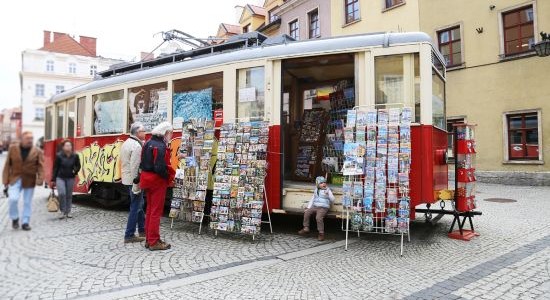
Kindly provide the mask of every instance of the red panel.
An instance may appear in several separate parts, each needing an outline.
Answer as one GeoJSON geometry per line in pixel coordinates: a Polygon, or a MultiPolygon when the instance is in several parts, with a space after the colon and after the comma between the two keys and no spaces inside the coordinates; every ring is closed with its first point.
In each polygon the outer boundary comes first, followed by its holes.
{"type": "Polygon", "coordinates": [[[411,126],[411,145],[412,149],[411,156],[410,187],[411,189],[410,193],[411,201],[411,211],[410,218],[414,219],[415,216],[414,212],[414,208],[418,205],[422,203],[422,182],[423,178],[422,169],[422,154],[424,153],[422,147],[422,142],[423,138],[422,133],[421,126],[411,126]]]}
{"type": "Polygon", "coordinates": [[[268,204],[270,209],[281,209],[281,192],[282,188],[281,177],[281,142],[280,125],[275,125],[270,127],[269,135],[267,159],[268,165],[268,170],[265,185],[266,183],[266,191],[268,204]]]}
{"type": "Polygon", "coordinates": [[[430,125],[421,125],[419,126],[411,126],[411,147],[412,147],[410,180],[411,190],[411,219],[414,219],[414,209],[417,205],[437,202],[439,191],[448,188],[448,170],[445,158],[445,154],[447,150],[447,133],[430,125]]]}

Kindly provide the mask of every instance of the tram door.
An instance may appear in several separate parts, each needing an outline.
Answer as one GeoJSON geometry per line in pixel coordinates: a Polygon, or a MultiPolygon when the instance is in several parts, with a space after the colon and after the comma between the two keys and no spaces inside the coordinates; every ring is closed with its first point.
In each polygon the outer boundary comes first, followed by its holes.
{"type": "MultiPolygon", "coordinates": [[[[282,118],[281,123],[283,156],[283,178],[284,186],[293,185],[302,186],[306,189],[310,189],[316,176],[321,175],[325,176],[337,173],[340,158],[334,151],[334,145],[330,142],[343,134],[342,124],[337,124],[337,119],[345,119],[345,115],[348,109],[356,105],[354,88],[355,82],[355,69],[353,53],[306,57],[284,60],[282,66],[282,118]],[[312,127],[308,125],[308,114],[312,111],[316,111],[315,117],[323,116],[325,120],[312,127]],[[316,153],[310,153],[311,147],[316,147],[316,153]]],[[[289,203],[291,195],[286,194],[282,205],[296,207],[289,203]]]]}

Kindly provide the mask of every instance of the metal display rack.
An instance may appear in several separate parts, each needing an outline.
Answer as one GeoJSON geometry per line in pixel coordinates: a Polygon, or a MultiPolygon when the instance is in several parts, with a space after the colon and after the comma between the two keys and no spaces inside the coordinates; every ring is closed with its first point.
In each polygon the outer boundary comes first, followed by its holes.
{"type": "Polygon", "coordinates": [[[399,104],[384,104],[384,109],[376,109],[377,106],[357,106],[348,112],[344,153],[345,159],[343,167],[344,176],[343,191],[343,202],[345,214],[342,227],[346,234],[345,250],[348,249],[349,232],[356,232],[359,238],[361,233],[369,233],[401,236],[400,252],[403,256],[405,234],[410,243],[410,196],[409,177],[411,158],[411,143],[410,126],[412,115],[412,109],[399,104]]]}
{"type": "Polygon", "coordinates": [[[209,167],[212,147],[214,142],[214,121],[200,120],[193,120],[183,123],[181,143],[178,155],[181,155],[178,171],[176,173],[175,185],[173,189],[173,196],[170,214],[172,228],[175,219],[180,219],[188,222],[199,223],[199,234],[201,234],[202,228],[202,222],[205,216],[204,209],[208,182],[211,175],[209,167]]]}
{"type": "Polygon", "coordinates": [[[214,230],[216,236],[221,231],[251,235],[253,240],[261,231],[261,224],[269,224],[271,233],[273,233],[265,185],[265,179],[267,172],[267,148],[269,132],[269,124],[265,121],[244,121],[237,123],[226,123],[221,126],[218,153],[218,159],[216,165],[214,189],[212,205],[210,228],[214,230]],[[264,206],[267,210],[267,221],[262,220],[264,206]]]}

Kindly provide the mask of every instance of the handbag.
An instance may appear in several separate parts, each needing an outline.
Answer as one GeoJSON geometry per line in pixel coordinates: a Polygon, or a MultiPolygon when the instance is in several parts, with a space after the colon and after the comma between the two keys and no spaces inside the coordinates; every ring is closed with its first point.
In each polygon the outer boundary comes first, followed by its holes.
{"type": "Polygon", "coordinates": [[[58,212],[59,210],[59,202],[58,198],[55,193],[54,189],[53,188],[48,198],[47,204],[47,208],[48,212],[58,212]]]}

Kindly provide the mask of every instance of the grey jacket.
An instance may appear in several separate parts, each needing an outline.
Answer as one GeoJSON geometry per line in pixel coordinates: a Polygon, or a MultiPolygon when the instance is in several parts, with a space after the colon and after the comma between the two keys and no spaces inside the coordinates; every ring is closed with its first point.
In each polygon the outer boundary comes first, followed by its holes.
{"type": "Polygon", "coordinates": [[[122,165],[121,170],[122,184],[127,185],[132,185],[134,180],[134,179],[138,177],[142,148],[142,142],[138,138],[134,136],[130,136],[122,145],[120,152],[121,162],[122,165]]]}

